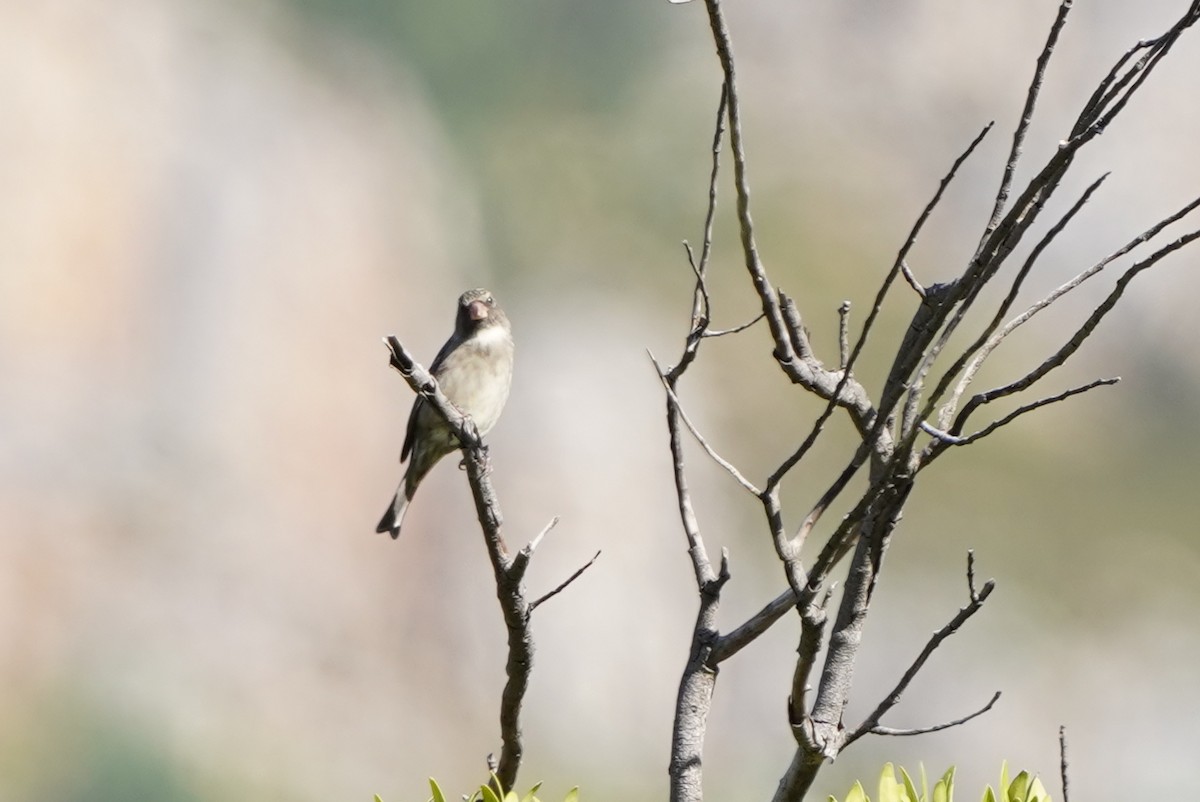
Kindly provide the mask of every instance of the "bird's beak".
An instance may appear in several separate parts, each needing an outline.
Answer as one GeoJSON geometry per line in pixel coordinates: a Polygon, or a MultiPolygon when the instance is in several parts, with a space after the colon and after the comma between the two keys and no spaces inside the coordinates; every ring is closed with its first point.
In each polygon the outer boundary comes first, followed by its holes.
{"type": "Polygon", "coordinates": [[[468,314],[471,320],[478,321],[485,319],[488,315],[489,310],[486,304],[482,301],[477,300],[471,302],[468,306],[468,314]]]}

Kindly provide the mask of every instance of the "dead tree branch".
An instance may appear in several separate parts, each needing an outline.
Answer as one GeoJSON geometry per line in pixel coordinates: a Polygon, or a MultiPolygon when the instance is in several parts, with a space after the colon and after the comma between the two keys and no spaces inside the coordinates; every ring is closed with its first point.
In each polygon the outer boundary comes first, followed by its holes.
{"type": "Polygon", "coordinates": [[[508,653],[506,663],[507,681],[502,693],[500,713],[501,753],[491,770],[503,788],[514,788],[523,755],[520,716],[533,664],[534,648],[530,619],[534,608],[566,587],[594,562],[596,557],[555,589],[533,602],[528,601],[524,580],[533,552],[546,534],[557,522],[557,517],[515,555],[510,555],[502,535],[503,520],[497,496],[490,480],[491,466],[488,451],[469,416],[464,415],[445,395],[430,372],[417,362],[394,335],[384,339],[390,353],[390,365],[397,370],[413,390],[424,398],[450,425],[461,446],[478,518],[495,578],[497,595],[507,631],[508,653]]]}
{"type": "MultiPolygon", "coordinates": [[[[974,586],[974,552],[968,552],[968,601],[948,623],[935,632],[915,660],[905,672],[897,684],[855,730],[845,738],[845,747],[869,732],[877,733],[882,732],[879,723],[883,716],[900,701],[901,697],[928,659],[947,637],[955,633],[974,615],[980,610],[996,586],[993,580],[987,581],[978,593],[974,586]]],[[[1001,694],[997,691],[991,701],[982,709],[964,718],[929,728],[904,732],[904,734],[916,734],[922,732],[930,732],[964,723],[990,709],[1001,694]]],[[[885,734],[902,734],[893,730],[885,734]]]]}
{"type": "Polygon", "coordinates": [[[798,304],[772,283],[759,248],[753,221],[747,152],[732,43],[720,0],[703,0],[722,76],[701,257],[684,245],[695,278],[691,322],[679,363],[667,370],[654,363],[666,394],[667,427],[679,510],[700,598],[687,665],[678,692],[670,769],[672,802],[701,802],[702,753],[706,720],[721,663],[737,654],[795,608],[801,624],[796,659],[786,711],[797,747],[774,795],[775,802],[802,800],[822,765],[865,734],[910,735],[957,726],[989,711],[999,695],[968,716],[928,727],[901,730],[880,725],[936,649],[978,611],[995,586],[990,580],[977,592],[972,558],[968,559],[969,602],[931,638],[898,683],[852,731],[843,722],[866,621],[883,564],[921,469],[950,446],[970,445],[1032,411],[1117,381],[1105,378],[1029,401],[966,436],[962,428],[972,413],[993,401],[1026,392],[1071,357],[1118,301],[1134,277],[1199,237],[1200,230],[1185,233],[1124,270],[1110,293],[1067,342],[1019,380],[972,396],[958,409],[984,360],[1019,326],[1135,248],[1158,239],[1165,228],[1200,206],[1200,199],[1154,225],[1115,252],[1009,320],[1009,314],[1042,257],[1103,184],[1104,176],[1092,183],[1043,233],[1010,279],[1005,297],[982,314],[983,327],[957,355],[946,353],[954,335],[990,294],[983,293],[1036,225],[1080,151],[1111,125],[1184,31],[1200,19],[1198,0],[1160,37],[1139,42],[1119,59],[1082,107],[1066,136],[1022,187],[1015,183],[1049,66],[1072,7],[1072,0],[1062,0],[1037,58],[993,201],[975,250],[956,277],[945,283],[922,284],[908,257],[960,169],[993,126],[989,122],[958,156],[915,221],[880,283],[856,336],[851,338],[848,301],[839,308],[837,370],[826,369],[812,343],[798,304]],[[711,447],[682,409],[679,382],[705,338],[742,331],[760,318],[768,323],[774,362],[792,383],[827,402],[805,436],[760,484],[711,447]],[[722,635],[717,620],[721,590],[730,577],[726,552],[717,571],[708,559],[686,477],[681,437],[686,427],[712,459],[761,502],[771,545],[783,568],[788,587],[748,619],[722,635]],[[762,313],[748,324],[719,332],[709,330],[713,302],[707,283],[723,138],[727,133],[743,266],[762,313]],[[858,435],[845,466],[812,503],[798,527],[790,533],[781,486],[787,475],[809,455],[838,409],[845,411],[858,435]],[[886,377],[875,395],[854,374],[898,277],[913,291],[917,304],[907,329],[892,352],[886,377]],[[857,473],[866,468],[867,486],[832,525],[821,526],[857,473]],[[836,614],[828,610],[838,568],[848,563],[836,614]],[[802,559],[802,550],[821,527],[825,540],[808,566],[802,559]]]}

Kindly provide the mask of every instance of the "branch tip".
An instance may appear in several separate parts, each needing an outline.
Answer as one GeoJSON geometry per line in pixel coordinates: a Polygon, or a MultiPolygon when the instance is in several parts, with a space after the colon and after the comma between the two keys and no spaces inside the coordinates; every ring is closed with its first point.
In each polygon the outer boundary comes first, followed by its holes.
{"type": "Polygon", "coordinates": [[[594,556],[586,563],[574,572],[565,580],[553,589],[529,604],[528,613],[531,614],[538,606],[552,598],[561,592],[577,579],[589,568],[593,565],[601,554],[601,550],[597,550],[594,556]]]}

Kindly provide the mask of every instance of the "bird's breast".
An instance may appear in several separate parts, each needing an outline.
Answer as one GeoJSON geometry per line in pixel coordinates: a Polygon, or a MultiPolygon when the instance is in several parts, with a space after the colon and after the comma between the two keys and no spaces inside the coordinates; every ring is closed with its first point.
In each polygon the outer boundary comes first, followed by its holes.
{"type": "Polygon", "coordinates": [[[513,345],[508,333],[498,328],[481,331],[478,336],[470,338],[448,356],[438,377],[440,385],[447,396],[460,409],[471,417],[481,434],[486,434],[496,423],[508,397],[513,367],[513,345]]]}

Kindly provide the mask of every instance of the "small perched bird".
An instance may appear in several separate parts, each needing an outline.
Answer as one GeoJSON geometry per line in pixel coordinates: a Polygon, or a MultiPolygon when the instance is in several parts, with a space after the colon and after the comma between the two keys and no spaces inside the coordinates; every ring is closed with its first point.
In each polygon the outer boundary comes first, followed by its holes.
{"type": "MultiPolygon", "coordinates": [[[[482,288],[463,292],[458,301],[454,332],[435,357],[430,369],[443,392],[461,411],[472,419],[480,435],[486,435],[496,424],[509,394],[514,358],[514,348],[509,320],[496,304],[492,293],[482,288]]],[[[389,532],[394,540],[398,537],[405,512],[422,479],[441,458],[461,447],[448,424],[421,396],[413,404],[400,457],[402,464],[411,454],[411,460],[393,500],[377,526],[377,533],[389,532]]]]}

